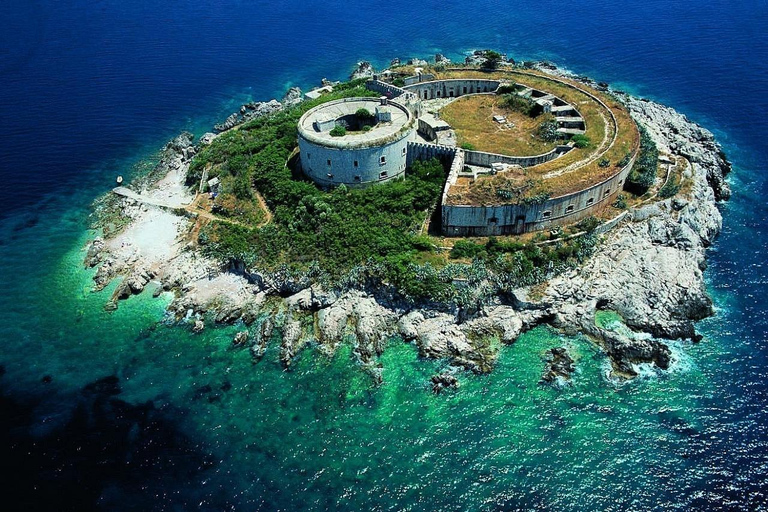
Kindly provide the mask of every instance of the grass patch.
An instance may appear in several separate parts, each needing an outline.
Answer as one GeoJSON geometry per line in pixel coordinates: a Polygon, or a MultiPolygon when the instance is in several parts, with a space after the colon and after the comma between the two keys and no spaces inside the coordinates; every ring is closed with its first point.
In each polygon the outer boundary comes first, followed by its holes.
{"type": "Polygon", "coordinates": [[[460,146],[467,144],[480,151],[515,156],[529,156],[543,154],[557,147],[557,142],[547,142],[536,135],[540,125],[548,119],[544,114],[532,118],[524,112],[507,107],[503,96],[489,95],[472,95],[457,99],[441,110],[440,116],[455,129],[460,146]],[[508,123],[502,124],[493,120],[494,114],[506,117],[508,123]]]}

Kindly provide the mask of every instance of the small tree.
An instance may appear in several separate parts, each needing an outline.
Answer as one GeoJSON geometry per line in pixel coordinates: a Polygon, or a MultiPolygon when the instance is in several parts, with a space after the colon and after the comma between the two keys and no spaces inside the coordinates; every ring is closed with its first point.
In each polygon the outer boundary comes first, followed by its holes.
{"type": "Polygon", "coordinates": [[[356,111],[355,116],[360,120],[364,121],[372,119],[374,116],[368,109],[364,108],[361,108],[356,111]]]}
{"type": "Polygon", "coordinates": [[[497,52],[492,50],[485,51],[485,61],[483,64],[483,68],[490,69],[496,69],[499,65],[502,59],[501,54],[497,52]]]}
{"type": "Polygon", "coordinates": [[[337,125],[330,131],[330,135],[334,137],[341,137],[346,135],[346,130],[345,126],[337,125]]]}

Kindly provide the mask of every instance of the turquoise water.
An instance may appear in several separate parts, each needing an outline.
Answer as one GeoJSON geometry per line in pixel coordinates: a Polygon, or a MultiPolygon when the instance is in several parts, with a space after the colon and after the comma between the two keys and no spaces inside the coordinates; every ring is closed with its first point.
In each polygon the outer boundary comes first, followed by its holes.
{"type": "Polygon", "coordinates": [[[5,477],[0,484],[8,509],[85,510],[301,510],[751,510],[765,508],[768,465],[766,401],[766,245],[768,221],[765,136],[743,112],[767,112],[768,58],[765,30],[768,13],[764,2],[625,2],[616,7],[589,1],[555,17],[556,2],[521,2],[512,10],[495,2],[365,5],[310,1],[294,9],[270,2],[155,4],[152,2],[23,2],[1,14],[8,30],[0,36],[0,127],[6,141],[0,153],[0,172],[7,190],[0,222],[0,366],[0,459],[5,477]],[[112,314],[102,310],[111,289],[91,294],[91,271],[82,267],[90,202],[112,184],[115,175],[140,171],[169,137],[184,128],[200,133],[243,100],[278,95],[288,84],[310,85],[323,76],[341,79],[358,57],[384,64],[393,56],[425,55],[439,50],[456,59],[469,48],[495,45],[519,58],[552,58],[572,69],[667,102],[715,131],[735,165],[733,200],[723,208],[726,226],[711,252],[706,275],[718,315],[701,323],[702,343],[673,342],[674,363],[670,372],[643,371],[640,378],[623,384],[606,378],[608,363],[592,343],[539,327],[501,351],[497,370],[483,377],[460,372],[460,390],[434,396],[427,380],[447,363],[419,359],[414,347],[394,338],[383,355],[384,384],[378,387],[353,362],[347,344],[331,359],[308,347],[288,372],[277,363],[277,339],[259,364],[254,365],[247,350],[232,348],[231,337],[241,327],[212,329],[198,336],[163,321],[168,295],[133,297],[112,314]],[[539,384],[547,348],[567,345],[577,360],[577,371],[570,386],[555,389],[539,384]],[[386,6],[391,24],[372,23],[386,6]],[[473,18],[478,9],[494,10],[494,16],[473,18]]]}

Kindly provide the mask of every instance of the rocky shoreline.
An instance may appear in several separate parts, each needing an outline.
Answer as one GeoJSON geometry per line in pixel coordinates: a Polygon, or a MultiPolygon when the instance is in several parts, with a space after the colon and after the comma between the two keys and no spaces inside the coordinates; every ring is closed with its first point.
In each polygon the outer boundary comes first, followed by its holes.
{"type": "MultiPolygon", "coordinates": [[[[116,309],[118,301],[143,292],[153,282],[156,295],[169,290],[177,295],[168,308],[168,316],[200,332],[207,322],[223,324],[243,323],[234,343],[250,350],[256,363],[271,343],[280,343],[280,358],[286,366],[309,344],[330,355],[344,340],[353,340],[355,357],[364,368],[380,379],[381,374],[377,359],[394,335],[416,345],[422,357],[447,359],[452,365],[483,373],[493,370],[500,345],[513,344],[520,334],[539,325],[549,325],[568,333],[583,333],[594,339],[611,359],[615,376],[636,376],[635,364],[648,362],[664,370],[671,365],[671,353],[663,339],[698,339],[694,322],[714,313],[704,282],[705,251],[720,231],[722,220],[716,204],[731,194],[725,178],[731,167],[711,133],[670,108],[612,90],[627,106],[637,122],[645,127],[662,152],[688,159],[687,177],[692,186],[685,193],[631,210],[630,217],[605,235],[595,254],[580,268],[554,278],[534,290],[525,287],[493,298],[474,311],[403,302],[387,289],[325,289],[306,276],[298,279],[279,272],[265,275],[232,263],[225,268],[196,251],[195,229],[200,219],[187,211],[163,209],[126,198],[111,198],[111,213],[127,220],[127,226],[117,233],[93,240],[87,251],[85,266],[96,267],[94,290],[101,290],[115,278],[122,278],[107,307],[116,309]],[[594,319],[598,310],[615,310],[631,330],[629,336],[599,327],[594,319]]],[[[166,146],[154,174],[163,178],[137,192],[180,204],[189,203],[194,197],[184,186],[186,171],[199,146],[210,142],[217,135],[207,133],[196,146],[190,134],[182,134],[166,146]]],[[[216,128],[220,133],[250,119],[275,112],[301,99],[301,92],[292,89],[283,101],[248,104],[216,128]]],[[[559,375],[572,366],[567,354],[551,352],[558,364],[546,371],[559,375]]],[[[543,63],[538,66],[548,72],[587,82],[595,88],[608,88],[583,77],[575,77],[543,63]]],[[[454,385],[451,379],[441,377],[433,382],[436,392],[454,385]]],[[[372,72],[362,62],[356,72],[372,72]]]]}

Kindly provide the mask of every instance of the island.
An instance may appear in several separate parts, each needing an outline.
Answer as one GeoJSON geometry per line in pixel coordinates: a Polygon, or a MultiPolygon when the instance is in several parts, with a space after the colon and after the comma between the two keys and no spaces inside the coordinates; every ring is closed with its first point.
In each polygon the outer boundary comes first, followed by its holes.
{"type": "MultiPolygon", "coordinates": [[[[255,364],[275,344],[287,368],[300,351],[311,348],[332,355],[341,343],[352,343],[355,361],[380,381],[379,357],[389,343],[415,343],[422,357],[447,359],[453,368],[482,373],[492,371],[500,349],[539,324],[588,336],[609,356],[615,378],[632,378],[641,363],[668,369],[672,356],[665,339],[699,340],[694,323],[714,313],[704,280],[705,252],[723,225],[716,202],[728,199],[730,164],[711,133],[672,109],[568,72],[546,62],[515,62],[492,50],[478,50],[457,66],[438,54],[433,61],[396,59],[382,72],[362,61],[347,83],[324,81],[306,94],[293,87],[281,101],[251,102],[198,140],[184,132],[166,145],[153,171],[99,198],[93,214],[96,237],[86,249],[85,266],[95,268],[94,291],[120,280],[106,306],[109,310],[138,293],[173,294],[168,317],[198,333],[212,324],[241,324],[233,344],[250,350],[255,364]],[[605,322],[605,317],[618,318],[620,330],[605,322]]],[[[574,366],[565,348],[543,355],[549,361],[543,381],[567,382],[574,366]]],[[[448,373],[431,379],[436,393],[457,383],[448,373]]]]}

